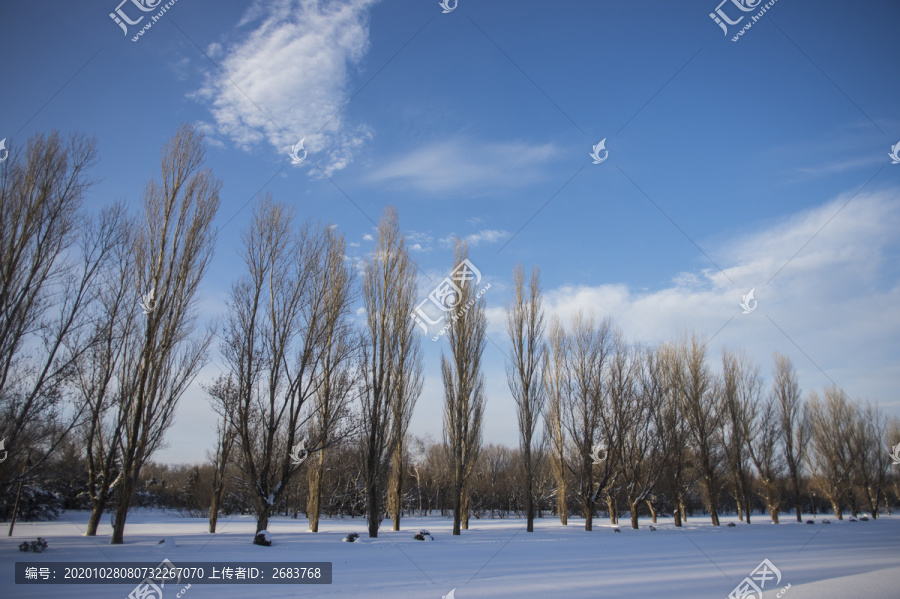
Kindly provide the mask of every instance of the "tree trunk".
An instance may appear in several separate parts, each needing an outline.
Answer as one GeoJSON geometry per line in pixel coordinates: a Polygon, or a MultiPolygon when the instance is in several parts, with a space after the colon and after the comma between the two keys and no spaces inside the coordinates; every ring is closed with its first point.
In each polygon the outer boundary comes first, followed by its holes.
{"type": "Polygon", "coordinates": [[[452,535],[460,536],[461,532],[461,521],[462,499],[462,491],[458,484],[454,490],[453,503],[453,528],[452,535]]]}
{"type": "Polygon", "coordinates": [[[567,487],[563,484],[558,487],[556,496],[557,498],[557,509],[560,522],[563,526],[567,525],[568,508],[567,499],[567,487]]]}
{"type": "Polygon", "coordinates": [[[687,522],[688,518],[687,517],[688,515],[685,509],[685,506],[683,497],[682,496],[679,500],[679,505],[680,509],[681,519],[683,522],[687,522]]]}
{"type": "Polygon", "coordinates": [[[831,502],[835,517],[836,518],[840,520],[842,520],[842,510],[840,506],[839,506],[837,502],[832,500],[831,502]]]}
{"type": "Polygon", "coordinates": [[[393,527],[393,531],[400,531],[400,522],[402,510],[402,491],[404,472],[402,460],[402,447],[396,450],[400,457],[394,457],[397,462],[394,466],[394,475],[391,481],[391,498],[389,501],[392,511],[393,527]]]}
{"type": "Polygon", "coordinates": [[[463,492],[462,501],[461,520],[462,529],[468,530],[469,526],[469,496],[467,490],[463,492]]]}
{"type": "Polygon", "coordinates": [[[637,505],[638,505],[636,501],[630,501],[631,519],[631,523],[632,529],[639,529],[638,522],[638,512],[637,505]]]}
{"type": "Polygon", "coordinates": [[[719,516],[717,510],[718,505],[719,501],[719,494],[712,492],[708,492],[709,499],[709,503],[708,507],[712,523],[715,527],[720,525],[719,516]]]}
{"type": "Polygon", "coordinates": [[[646,503],[651,513],[652,521],[653,525],[657,523],[657,513],[653,505],[651,500],[647,499],[646,503]]]}
{"type": "Polygon", "coordinates": [[[592,517],[593,507],[592,502],[589,496],[582,495],[582,509],[583,515],[585,519],[585,531],[592,531],[592,517]]]}
{"type": "Polygon", "coordinates": [[[376,484],[373,483],[367,486],[367,491],[369,497],[367,515],[369,538],[377,538],[380,521],[378,489],[376,484]]]}
{"type": "Polygon", "coordinates": [[[134,493],[135,482],[130,476],[123,476],[119,490],[119,497],[115,509],[115,518],[113,526],[113,532],[110,544],[124,544],[124,531],[128,510],[131,503],[130,496],[134,493]]]}
{"type": "Polygon", "coordinates": [[[105,498],[92,502],[92,508],[87,527],[84,536],[96,536],[98,527],[104,510],[105,498]]]}
{"type": "Polygon", "coordinates": [[[533,475],[531,471],[531,465],[530,450],[527,460],[525,479],[525,491],[526,495],[525,500],[525,508],[527,523],[526,528],[526,532],[533,532],[534,528],[534,513],[533,490],[533,475]]]}
{"type": "Polygon", "coordinates": [[[267,530],[270,516],[273,506],[269,505],[267,501],[263,500],[263,505],[257,510],[257,518],[256,531],[257,533],[263,530],[267,530]]]}
{"type": "Polygon", "coordinates": [[[307,514],[309,522],[309,532],[318,532],[319,519],[321,510],[321,484],[323,472],[322,467],[323,453],[319,451],[319,454],[308,470],[308,477],[309,485],[307,507],[307,514]]]}

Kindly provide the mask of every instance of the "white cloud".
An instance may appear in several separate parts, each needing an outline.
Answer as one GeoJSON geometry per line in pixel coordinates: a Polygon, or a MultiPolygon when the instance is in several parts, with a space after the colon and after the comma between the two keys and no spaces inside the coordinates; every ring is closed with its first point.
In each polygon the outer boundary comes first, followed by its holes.
{"type": "Polygon", "coordinates": [[[364,234],[362,239],[366,241],[374,241],[374,237],[370,234],[364,234]]]}
{"type": "MultiPolygon", "coordinates": [[[[464,236],[463,239],[470,247],[476,247],[483,244],[494,244],[506,238],[509,234],[506,230],[500,230],[487,229],[464,236]]],[[[457,235],[452,233],[451,234],[439,240],[442,246],[447,247],[453,247],[457,235]]]]}
{"type": "Polygon", "coordinates": [[[349,126],[339,111],[349,98],[349,70],[364,57],[368,47],[368,9],[374,0],[352,0],[322,3],[312,0],[277,0],[273,2],[257,1],[248,9],[239,25],[254,27],[241,40],[222,47],[214,43],[209,50],[223,57],[216,60],[228,76],[217,70],[211,70],[196,96],[208,103],[215,122],[206,127],[246,149],[267,141],[278,153],[286,153],[301,137],[313,163],[321,164],[327,173],[346,167],[359,147],[372,135],[364,126],[349,126]]]}
{"type": "Polygon", "coordinates": [[[429,252],[432,250],[433,236],[429,233],[413,231],[405,232],[405,239],[410,250],[420,252],[429,252]]]}
{"type": "Polygon", "coordinates": [[[403,187],[410,187],[429,193],[443,192],[451,190],[478,190],[502,188],[518,188],[535,182],[543,177],[543,165],[559,154],[555,144],[549,143],[539,145],[523,142],[482,142],[456,138],[413,149],[409,153],[394,158],[374,172],[370,177],[371,181],[396,183],[403,187]]]}
{"type": "MultiPolygon", "coordinates": [[[[544,291],[547,310],[567,323],[578,310],[611,317],[630,341],[651,344],[676,338],[691,329],[710,342],[708,357],[717,370],[722,347],[745,348],[767,374],[771,370],[773,350],[790,355],[801,374],[801,385],[806,389],[821,388],[833,381],[855,397],[880,401],[882,405],[900,411],[896,390],[900,327],[900,283],[897,279],[896,260],[900,249],[896,233],[900,228],[900,193],[893,191],[857,196],[842,210],[850,195],[843,195],[822,206],[794,216],[777,225],[730,240],[713,254],[734,285],[716,270],[677,274],[670,286],[650,292],[632,289],[626,284],[566,285],[544,291]],[[738,304],[750,288],[755,288],[758,309],[745,316],[738,304]]],[[[505,315],[502,302],[489,309],[490,334],[503,346],[505,315]]]]}

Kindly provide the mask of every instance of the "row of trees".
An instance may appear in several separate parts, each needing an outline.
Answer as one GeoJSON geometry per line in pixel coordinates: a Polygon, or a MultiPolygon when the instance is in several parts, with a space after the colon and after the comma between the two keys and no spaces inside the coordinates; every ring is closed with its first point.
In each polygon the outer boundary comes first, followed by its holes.
{"type": "MultiPolygon", "coordinates": [[[[526,517],[526,502],[522,455],[518,449],[489,443],[482,448],[469,487],[471,513],[474,518],[526,517]]],[[[214,463],[210,461],[202,464],[170,466],[150,462],[144,466],[134,499],[133,506],[177,510],[190,517],[209,517],[216,478],[214,463]]],[[[54,518],[64,509],[91,509],[87,494],[86,460],[74,443],[64,442],[47,464],[40,484],[23,489],[19,507],[21,517],[29,520],[54,518]]],[[[409,441],[401,508],[404,514],[452,516],[451,475],[443,443],[412,436],[409,441]]],[[[357,445],[353,439],[347,439],[325,452],[319,495],[320,514],[329,518],[365,517],[367,503],[357,445]]],[[[577,498],[570,496],[565,507],[556,495],[557,485],[548,460],[542,460],[535,474],[533,503],[537,518],[581,513],[577,498]]],[[[674,504],[663,490],[636,507],[640,518],[670,517],[679,509],[684,518],[705,512],[701,486],[695,484],[685,493],[683,505],[674,504]]],[[[313,519],[309,499],[311,486],[305,476],[298,476],[292,480],[273,508],[273,512],[294,517],[306,515],[313,519]]],[[[801,503],[805,512],[814,514],[834,509],[820,489],[826,482],[821,476],[805,472],[800,477],[801,503]]],[[[256,498],[244,485],[230,484],[218,505],[218,512],[228,518],[238,514],[254,514],[256,498]]],[[[613,524],[630,511],[624,489],[620,487],[596,506],[595,516],[608,516],[613,524]]],[[[841,508],[856,517],[867,509],[866,491],[860,478],[852,479],[841,508]]],[[[743,515],[766,514],[766,484],[753,473],[749,478],[750,498],[743,515]]],[[[889,514],[900,502],[900,477],[893,471],[886,481],[880,505],[889,514]]],[[[788,476],[780,478],[778,489],[783,499],[783,511],[795,505],[794,488],[788,476]]],[[[737,504],[730,493],[723,493],[719,513],[737,514],[737,504]]],[[[225,475],[228,480],[240,482],[240,474],[232,464],[225,475]]],[[[12,504],[0,504],[0,518],[9,519],[12,504]]]]}
{"type": "Polygon", "coordinates": [[[131,216],[122,204],[111,205],[92,217],[82,206],[92,182],[87,174],[97,157],[95,141],[75,134],[66,143],[59,134],[33,136],[22,153],[12,149],[0,172],[0,418],[7,457],[0,465],[0,478],[6,490],[39,487],[49,463],[65,443],[76,439],[78,449],[85,452],[86,494],[93,508],[87,532],[94,535],[101,515],[115,495],[113,543],[122,543],[126,518],[145,463],[162,442],[178,401],[205,362],[211,335],[198,331],[196,304],[199,285],[211,257],[216,235],[211,226],[218,208],[220,184],[204,166],[203,138],[189,127],[182,127],[162,151],[160,177],[147,183],[139,216],[131,216]],[[136,300],[145,293],[142,307],[136,300]]]}
{"type": "MultiPolygon", "coordinates": [[[[822,496],[828,500],[837,519],[846,505],[856,514],[860,502],[875,518],[886,495],[890,464],[890,441],[900,441],[900,428],[895,418],[890,425],[878,406],[851,401],[837,386],[825,389],[823,398],[813,391],[804,403],[795,370],[788,357],[775,353],[772,386],[766,390],[760,369],[741,351],[723,350],[721,372],[712,371],[705,344],[695,335],[653,347],[629,344],[609,320],[578,312],[567,327],[554,316],[545,331],[538,269],[534,270],[526,292],[522,269],[517,267],[513,277],[513,301],[507,305],[507,329],[512,343],[508,372],[509,385],[517,404],[525,516],[532,531],[534,482],[542,460],[547,459],[555,482],[554,494],[559,505],[568,505],[570,492],[577,500],[588,531],[599,500],[613,516],[623,498],[631,516],[632,527],[636,529],[642,503],[655,515],[653,500],[663,496],[672,506],[676,526],[681,526],[686,498],[697,491],[713,524],[717,526],[724,493],[733,500],[738,514],[749,523],[752,504],[761,497],[775,524],[790,493],[797,520],[801,520],[804,472],[808,472],[822,496]],[[537,440],[538,415],[543,415],[543,435],[537,440]]],[[[560,520],[565,525],[568,509],[559,509],[560,520]]]]}
{"type": "Polygon", "coordinates": [[[698,498],[716,526],[722,505],[731,502],[748,523],[753,506],[762,500],[774,521],[789,497],[799,520],[806,483],[815,486],[839,517],[844,506],[862,505],[875,516],[885,500],[889,468],[886,441],[899,433],[876,407],[852,402],[836,387],[803,399],[790,359],[776,354],[772,387],[766,389],[759,369],[740,351],[724,350],[720,372],[710,366],[705,345],[694,336],[648,348],[628,343],[610,320],[579,313],[567,324],[545,317],[539,271],[515,267],[505,318],[510,341],[506,375],[517,413],[520,443],[515,451],[493,446],[483,450],[484,378],[481,363],[486,341],[486,304],[469,269],[467,244],[456,240],[452,285],[445,285],[447,347],[441,358],[445,418],[441,443],[410,446],[409,423],[423,384],[421,339],[412,317],[419,281],[394,209],[386,209],[377,228],[376,247],[358,270],[346,258],[345,240],[333,226],[299,222],[291,207],[260,197],[241,236],[241,269],[231,286],[221,322],[202,330],[196,307],[200,285],[213,253],[220,184],[205,167],[202,135],[184,126],[163,149],[159,179],[148,182],[138,217],[116,204],[91,218],[82,207],[96,153],[93,141],[75,136],[66,145],[57,134],[32,138],[23,156],[13,153],[0,172],[0,270],[0,410],[9,458],[0,464],[4,493],[38,488],[63,457],[83,466],[84,480],[65,478],[91,510],[87,534],[94,535],[105,509],[114,509],[112,543],[122,543],[127,514],[133,504],[173,503],[144,469],[170,426],[179,400],[205,363],[216,335],[223,373],[203,386],[219,418],[210,463],[195,470],[183,508],[196,511],[198,498],[208,494],[210,532],[215,532],[219,512],[252,510],[262,531],[275,510],[304,511],[317,532],[321,513],[366,513],[370,536],[376,536],[386,511],[396,531],[412,497],[453,513],[453,535],[468,527],[469,514],[521,509],[532,532],[535,515],[553,507],[563,523],[576,504],[589,530],[600,505],[615,518],[625,506],[637,528],[639,511],[669,505],[679,527],[686,510],[698,498]]]}

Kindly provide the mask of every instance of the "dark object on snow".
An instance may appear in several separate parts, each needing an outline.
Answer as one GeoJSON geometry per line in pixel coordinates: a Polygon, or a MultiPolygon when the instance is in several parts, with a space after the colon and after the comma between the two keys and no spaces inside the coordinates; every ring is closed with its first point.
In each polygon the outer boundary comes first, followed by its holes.
{"type": "Polygon", "coordinates": [[[23,552],[29,552],[40,553],[44,551],[48,546],[48,542],[43,537],[38,537],[36,541],[24,542],[19,545],[19,550],[23,552]]]}
{"type": "Polygon", "coordinates": [[[432,541],[434,540],[432,535],[426,530],[420,530],[413,537],[415,540],[422,541],[426,540],[426,537],[432,541]]]}
{"type": "Polygon", "coordinates": [[[359,534],[354,532],[351,532],[341,540],[344,542],[354,542],[359,538],[359,534]]]}
{"type": "Polygon", "coordinates": [[[162,539],[158,541],[158,544],[161,544],[165,543],[165,539],[162,539]]]}
{"type": "Polygon", "coordinates": [[[821,522],[824,524],[830,524],[830,520],[829,520],[826,519],[821,522]]]}
{"type": "Polygon", "coordinates": [[[861,521],[867,521],[870,519],[866,516],[862,516],[858,519],[861,521]]]}
{"type": "Polygon", "coordinates": [[[656,531],[657,529],[656,527],[651,525],[649,528],[650,531],[656,531]]]}
{"type": "Polygon", "coordinates": [[[617,533],[619,533],[622,531],[618,528],[614,528],[613,531],[617,533]]]}
{"type": "Polygon", "coordinates": [[[808,520],[807,519],[806,524],[815,524],[815,521],[813,520],[808,520]]]}
{"type": "Polygon", "coordinates": [[[849,522],[856,522],[859,520],[855,519],[857,518],[851,517],[849,518],[849,522]]]}
{"type": "Polygon", "coordinates": [[[728,522],[727,525],[727,527],[736,527],[736,524],[732,522],[728,522]]]}
{"type": "Polygon", "coordinates": [[[264,546],[271,546],[272,542],[270,533],[266,530],[262,530],[258,532],[254,538],[253,544],[264,546]]]}

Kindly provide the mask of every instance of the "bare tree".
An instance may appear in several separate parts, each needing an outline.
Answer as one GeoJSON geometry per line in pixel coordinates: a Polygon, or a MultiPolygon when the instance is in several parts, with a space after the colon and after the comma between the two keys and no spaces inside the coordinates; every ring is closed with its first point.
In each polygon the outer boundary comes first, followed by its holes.
{"type": "Polygon", "coordinates": [[[375,252],[365,263],[363,293],[366,321],[361,341],[361,454],[367,499],[367,513],[369,537],[377,537],[383,510],[384,477],[391,451],[399,452],[398,460],[402,460],[403,438],[421,384],[417,346],[410,336],[410,285],[415,286],[415,265],[410,258],[404,237],[400,231],[397,213],[393,207],[387,207],[378,226],[375,252]]]}
{"type": "Polygon", "coordinates": [[[600,473],[595,477],[595,450],[613,449],[613,440],[605,436],[601,440],[601,419],[606,408],[604,404],[606,367],[612,351],[612,325],[608,318],[603,320],[598,325],[593,315],[587,317],[580,312],[575,315],[568,338],[567,367],[571,384],[565,408],[565,420],[566,434],[573,449],[572,457],[568,462],[570,470],[578,483],[578,493],[587,532],[592,530],[592,520],[596,498],[613,476],[612,460],[608,454],[597,469],[600,473]]]}
{"type": "Polygon", "coordinates": [[[391,513],[394,531],[400,530],[400,521],[402,509],[403,483],[406,476],[406,442],[408,429],[415,405],[422,391],[423,379],[422,354],[420,336],[415,330],[416,322],[410,316],[415,306],[417,290],[416,266],[409,259],[398,274],[397,286],[393,290],[395,297],[393,306],[395,322],[396,345],[391,367],[389,401],[391,414],[390,449],[391,472],[388,487],[388,503],[391,513]]]}
{"type": "MultiPolygon", "coordinates": [[[[721,429],[721,444],[724,450],[733,496],[736,502],[739,518],[745,519],[749,525],[752,512],[750,458],[751,426],[754,420],[761,392],[762,385],[758,367],[752,364],[743,352],[736,352],[725,349],[723,353],[723,387],[721,429]]],[[[765,464],[771,464],[767,454],[765,464]]]]}
{"type": "Polygon", "coordinates": [[[785,463],[782,448],[784,440],[781,434],[779,407],[776,398],[770,397],[761,404],[749,432],[749,442],[750,454],[757,471],[764,490],[763,498],[773,523],[779,523],[779,514],[781,506],[781,478],[784,472],[785,463]]]}
{"type": "Polygon", "coordinates": [[[631,514],[632,529],[638,529],[638,511],[640,503],[650,500],[665,467],[667,457],[661,452],[664,444],[663,432],[656,427],[659,421],[657,412],[665,402],[666,389],[665,365],[658,351],[649,349],[633,354],[622,348],[614,359],[611,395],[612,411],[618,414],[620,439],[617,453],[631,514]]]}
{"type": "Polygon", "coordinates": [[[797,522],[802,522],[801,480],[802,465],[806,457],[806,449],[809,442],[810,431],[809,419],[803,403],[796,372],[789,357],[776,353],[774,354],[775,368],[773,390],[780,414],[781,430],[785,458],[794,493],[794,502],[797,522]]]}
{"type": "MultiPolygon", "coordinates": [[[[463,511],[468,514],[467,496],[468,492],[467,484],[473,473],[479,454],[482,440],[481,433],[484,405],[484,381],[481,364],[486,335],[485,300],[476,296],[475,282],[469,276],[463,276],[456,282],[460,291],[455,305],[461,308],[459,312],[450,316],[447,336],[450,348],[449,359],[442,351],[441,364],[444,393],[444,438],[451,464],[451,493],[453,509],[453,535],[459,535],[463,518],[463,511]]],[[[468,258],[468,245],[457,238],[454,251],[454,266],[463,265],[468,258]]]]}
{"type": "Polygon", "coordinates": [[[689,467],[693,456],[688,449],[690,434],[683,397],[684,357],[678,345],[674,344],[662,344],[657,348],[660,376],[664,378],[663,389],[665,393],[664,399],[656,415],[656,427],[662,438],[662,452],[666,465],[662,478],[661,485],[667,492],[673,504],[674,525],[680,528],[685,518],[685,497],[695,480],[695,470],[689,467]]]}
{"type": "Polygon", "coordinates": [[[103,269],[95,284],[97,297],[89,316],[93,325],[90,333],[91,343],[84,359],[74,364],[74,384],[77,396],[76,403],[83,406],[84,418],[79,428],[81,442],[86,453],[87,481],[87,494],[92,506],[85,536],[95,536],[101,518],[117,485],[121,482],[119,439],[126,422],[125,404],[122,400],[132,355],[139,351],[138,329],[140,322],[139,311],[134,301],[136,277],[132,247],[134,229],[126,220],[121,206],[117,206],[103,213],[101,227],[110,227],[117,230],[117,238],[109,266],[103,269]]]}
{"type": "Polygon", "coordinates": [[[508,333],[512,342],[511,363],[507,365],[507,381],[517,406],[517,417],[524,478],[522,488],[524,494],[527,532],[532,532],[535,513],[534,502],[535,475],[542,459],[543,449],[536,434],[545,401],[545,392],[542,379],[544,317],[543,312],[539,268],[534,268],[526,292],[524,271],[520,264],[513,270],[513,300],[506,308],[508,333]]]}
{"type": "Polygon", "coordinates": [[[216,430],[216,444],[214,453],[209,456],[213,466],[213,476],[211,492],[209,516],[209,533],[215,533],[218,517],[226,487],[226,476],[235,444],[236,434],[238,429],[234,422],[237,407],[238,393],[237,387],[231,377],[221,376],[206,388],[212,406],[219,418],[216,430]]]}
{"type": "Polygon", "coordinates": [[[883,412],[875,405],[867,403],[859,407],[851,435],[851,453],[854,464],[855,481],[865,502],[866,508],[873,519],[877,518],[881,496],[884,492],[891,460],[883,445],[887,430],[887,421],[883,412]]]}
{"type": "Polygon", "coordinates": [[[556,486],[555,495],[558,515],[562,525],[567,525],[568,508],[567,501],[567,482],[569,467],[567,460],[567,447],[568,443],[564,421],[570,386],[567,364],[568,343],[565,330],[555,315],[551,320],[548,335],[547,345],[543,354],[544,360],[542,371],[547,404],[544,429],[548,447],[550,467],[556,486]]]}
{"type": "Polygon", "coordinates": [[[313,396],[313,410],[308,426],[309,432],[308,437],[314,447],[321,448],[308,464],[307,471],[308,492],[307,511],[310,532],[318,532],[323,478],[326,472],[325,463],[328,448],[348,438],[352,431],[349,421],[351,401],[355,398],[356,386],[353,375],[357,365],[358,338],[351,321],[351,306],[356,297],[354,271],[345,261],[345,241],[329,227],[325,232],[326,240],[323,268],[324,285],[323,326],[317,371],[319,380],[313,396]]]}
{"type": "Polygon", "coordinates": [[[718,441],[717,433],[722,415],[721,403],[722,389],[705,363],[705,346],[695,334],[689,339],[683,342],[680,347],[684,361],[684,375],[682,381],[682,392],[684,396],[685,416],[688,422],[690,434],[696,453],[696,466],[703,490],[706,506],[710,514],[713,525],[719,526],[718,508],[723,474],[723,449],[718,441]]]}
{"type": "Polygon", "coordinates": [[[257,532],[266,529],[276,502],[287,489],[302,460],[320,448],[306,445],[300,436],[309,416],[304,408],[321,383],[318,373],[323,338],[327,333],[325,310],[329,278],[324,275],[327,250],[327,234],[322,227],[295,226],[293,210],[266,197],[260,200],[248,229],[244,231],[242,257],[247,271],[232,284],[222,346],[224,360],[237,388],[236,414],[234,418],[241,455],[238,465],[253,497],[257,519],[257,532]]]}
{"type": "Polygon", "coordinates": [[[0,480],[9,484],[31,478],[77,422],[81,411],[71,407],[70,383],[73,370],[94,342],[89,333],[88,308],[95,298],[94,284],[114,249],[118,232],[103,223],[86,225],[81,211],[84,195],[91,184],[86,171],[96,163],[96,141],[74,134],[66,144],[55,131],[50,136],[36,135],[29,140],[23,158],[13,149],[0,169],[0,423],[0,438],[4,439],[9,456],[0,466],[0,480]]]}
{"type": "Polygon", "coordinates": [[[836,518],[842,519],[843,505],[852,486],[852,431],[856,408],[847,398],[843,391],[833,386],[825,389],[824,399],[820,399],[817,393],[811,391],[807,405],[810,413],[811,434],[810,445],[812,450],[807,458],[817,475],[816,484],[831,504],[836,518]]]}
{"type": "Polygon", "coordinates": [[[152,180],[147,184],[144,196],[144,216],[147,227],[138,234],[135,246],[135,259],[139,289],[148,293],[144,298],[146,321],[139,349],[124,384],[125,391],[121,396],[127,424],[119,440],[122,452],[122,481],[119,487],[112,544],[123,544],[125,522],[144,463],[161,444],[165,432],[171,424],[177,403],[205,362],[210,335],[195,335],[199,286],[213,253],[216,234],[211,225],[218,209],[220,183],[209,170],[202,168],[205,156],[203,137],[190,126],[182,126],[161,152],[161,181],[152,180]]]}

